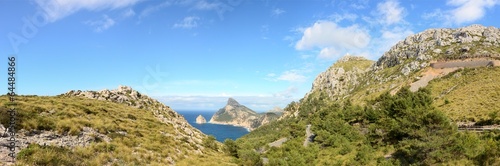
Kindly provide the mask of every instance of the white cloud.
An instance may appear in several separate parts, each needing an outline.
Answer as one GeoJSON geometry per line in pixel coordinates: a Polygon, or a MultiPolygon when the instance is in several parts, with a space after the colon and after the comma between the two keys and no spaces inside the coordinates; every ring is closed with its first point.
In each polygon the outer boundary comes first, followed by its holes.
{"type": "Polygon", "coordinates": [[[77,12],[81,10],[87,10],[91,11],[98,10],[111,9],[115,9],[127,7],[136,4],[139,0],[34,0],[47,15],[50,22],[53,22],[63,18],[77,12]]]}
{"type": "Polygon", "coordinates": [[[482,18],[485,14],[485,12],[486,8],[490,8],[494,6],[499,4],[500,2],[499,0],[450,0],[446,3],[449,5],[456,6],[458,7],[450,11],[452,21],[457,24],[460,24],[475,21],[482,18]]]}
{"type": "Polygon", "coordinates": [[[198,20],[200,20],[200,18],[195,16],[188,16],[190,17],[185,17],[182,21],[173,25],[174,28],[182,28],[189,29],[194,28],[198,26],[198,20]]]}
{"type": "Polygon", "coordinates": [[[384,25],[390,25],[398,23],[399,23],[404,20],[403,19],[405,9],[398,4],[400,3],[395,0],[388,0],[386,1],[378,4],[377,7],[377,12],[381,14],[382,18],[380,19],[380,23],[382,23],[384,25]]]}
{"type": "Polygon", "coordinates": [[[340,55],[344,52],[355,50],[359,50],[367,47],[370,41],[370,36],[367,30],[363,29],[356,25],[345,27],[339,27],[336,23],[329,21],[318,21],[312,26],[307,28],[303,31],[303,35],[301,39],[294,45],[297,50],[308,50],[318,48],[322,50],[323,54],[320,52],[319,56],[324,57],[331,57],[333,50],[338,51],[340,55]]]}
{"type": "Polygon", "coordinates": [[[436,9],[432,12],[422,14],[422,18],[429,20],[430,19],[438,21],[442,23],[443,25],[448,26],[455,24],[458,25],[473,22],[479,20],[485,16],[486,10],[500,4],[500,0],[448,0],[447,5],[454,7],[448,10],[436,9]]]}
{"type": "Polygon", "coordinates": [[[278,8],[277,8],[273,10],[272,11],[272,15],[274,16],[278,16],[285,13],[286,11],[282,9],[278,8]]]}
{"type": "Polygon", "coordinates": [[[298,88],[295,86],[291,86],[287,88],[287,89],[273,94],[274,97],[285,98],[292,98],[294,94],[298,92],[298,88]]]}
{"type": "Polygon", "coordinates": [[[107,16],[108,15],[103,15],[102,19],[94,21],[87,21],[84,23],[90,26],[94,27],[94,31],[98,32],[102,32],[102,31],[106,30],[115,24],[115,21],[107,16]]]}
{"type": "Polygon", "coordinates": [[[301,82],[305,81],[306,77],[300,74],[297,71],[293,70],[289,70],[291,71],[286,71],[278,77],[277,76],[277,80],[287,81],[292,82],[301,82]]]}
{"type": "Polygon", "coordinates": [[[358,17],[358,15],[352,13],[348,13],[340,14],[336,13],[328,17],[332,20],[337,23],[343,21],[343,20],[347,20],[352,22],[356,20],[358,17]]]}
{"type": "Polygon", "coordinates": [[[340,57],[340,53],[336,50],[334,48],[326,47],[327,48],[323,48],[320,52],[318,56],[319,57],[317,58],[330,60],[340,57]]]}

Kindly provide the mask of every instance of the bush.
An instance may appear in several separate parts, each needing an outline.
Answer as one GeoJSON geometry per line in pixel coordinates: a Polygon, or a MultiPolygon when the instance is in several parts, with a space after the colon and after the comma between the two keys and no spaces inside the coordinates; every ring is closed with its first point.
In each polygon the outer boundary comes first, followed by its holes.
{"type": "Polygon", "coordinates": [[[203,146],[210,149],[217,151],[218,151],[218,146],[216,140],[216,138],[214,136],[210,135],[207,137],[203,138],[202,143],[203,146]]]}
{"type": "Polygon", "coordinates": [[[238,147],[235,141],[231,139],[226,139],[224,142],[224,151],[229,155],[234,157],[238,157],[238,147]]]}

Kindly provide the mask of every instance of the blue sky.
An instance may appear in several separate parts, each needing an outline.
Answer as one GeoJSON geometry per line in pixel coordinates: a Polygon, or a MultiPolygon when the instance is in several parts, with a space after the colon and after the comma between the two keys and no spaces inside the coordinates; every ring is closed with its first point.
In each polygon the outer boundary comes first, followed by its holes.
{"type": "MultiPolygon", "coordinates": [[[[431,28],[452,28],[476,24],[499,27],[499,0],[410,0],[406,1],[390,0],[377,1],[363,0],[212,0],[0,0],[0,52],[7,61],[7,56],[17,55],[17,94],[56,95],[75,89],[88,90],[114,89],[121,85],[127,85],[157,99],[177,110],[214,110],[223,107],[229,96],[257,111],[266,111],[276,106],[283,107],[290,102],[302,98],[310,89],[314,78],[338,59],[347,54],[363,56],[373,60],[377,59],[394,44],[409,35],[431,28]]],[[[5,95],[7,86],[0,91],[5,95]]],[[[6,63],[1,63],[2,68],[7,68],[6,63]]]]}

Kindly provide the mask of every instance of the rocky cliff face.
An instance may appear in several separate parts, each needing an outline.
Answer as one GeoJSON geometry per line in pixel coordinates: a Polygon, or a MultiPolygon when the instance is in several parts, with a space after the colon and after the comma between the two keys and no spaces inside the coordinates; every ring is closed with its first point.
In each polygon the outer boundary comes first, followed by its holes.
{"type": "Polygon", "coordinates": [[[245,106],[240,104],[235,100],[233,98],[229,98],[227,104],[222,108],[214,114],[210,120],[210,123],[221,124],[227,124],[231,125],[244,127],[250,130],[252,130],[259,126],[255,123],[259,118],[259,114],[254,111],[250,109],[245,106]]]}
{"type": "Polygon", "coordinates": [[[217,124],[224,124],[244,127],[249,130],[253,130],[262,125],[266,124],[270,122],[278,119],[281,114],[280,109],[272,109],[276,112],[268,112],[260,114],[250,109],[245,106],[240,104],[233,98],[229,98],[226,106],[220,109],[213,115],[209,122],[217,124]]]}
{"type": "Polygon", "coordinates": [[[202,124],[206,123],[206,119],[201,115],[198,115],[196,119],[196,123],[201,124],[202,124]]]}
{"type": "Polygon", "coordinates": [[[470,25],[470,26],[454,29],[430,29],[408,37],[404,40],[399,42],[383,55],[375,64],[372,69],[376,71],[402,64],[404,65],[401,71],[403,75],[407,75],[411,72],[416,71],[429,66],[429,61],[441,61],[472,58],[485,58],[500,59],[500,29],[493,27],[487,27],[480,25],[470,25]]]}
{"type": "Polygon", "coordinates": [[[312,92],[317,91],[323,91],[336,100],[345,95],[351,92],[356,86],[360,84],[359,79],[367,70],[374,62],[362,57],[347,55],[338,60],[337,62],[324,72],[320,73],[313,82],[311,92],[305,95],[307,96],[312,92]]]}

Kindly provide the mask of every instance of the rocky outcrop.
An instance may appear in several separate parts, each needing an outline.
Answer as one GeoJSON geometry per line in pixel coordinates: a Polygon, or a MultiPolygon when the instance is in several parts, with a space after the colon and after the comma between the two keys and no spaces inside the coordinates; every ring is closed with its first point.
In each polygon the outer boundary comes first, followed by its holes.
{"type": "Polygon", "coordinates": [[[306,95],[306,97],[310,95],[311,92],[318,91],[322,91],[328,93],[329,97],[337,99],[342,96],[348,94],[360,83],[359,79],[368,69],[369,65],[364,66],[358,64],[363,63],[373,64],[373,62],[362,57],[347,55],[340,59],[331,67],[324,72],[320,73],[313,82],[311,91],[306,95]]]}
{"type": "MultiPolygon", "coordinates": [[[[146,95],[144,95],[128,86],[124,86],[120,85],[117,89],[112,90],[90,91],[72,90],[59,96],[66,97],[83,97],[91,99],[108,101],[116,103],[125,104],[129,106],[141,109],[144,109],[152,112],[155,117],[161,122],[165,124],[174,126],[175,130],[175,139],[179,139],[190,138],[186,140],[192,144],[198,146],[201,150],[203,147],[201,146],[202,138],[207,137],[202,132],[197,129],[193,127],[186,121],[184,117],[173,110],[169,107],[158,101],[146,95]]],[[[202,153],[199,150],[195,153],[202,153]]]]}
{"type": "Polygon", "coordinates": [[[388,51],[384,53],[380,59],[373,65],[372,69],[376,71],[396,66],[397,65],[403,65],[401,72],[404,75],[409,75],[411,72],[419,70],[428,66],[431,60],[446,61],[450,60],[474,58],[483,58],[500,59],[500,29],[493,27],[487,27],[480,25],[471,25],[466,27],[454,29],[430,29],[408,37],[404,40],[399,42],[388,51]]]}
{"type": "Polygon", "coordinates": [[[206,123],[206,119],[201,115],[198,115],[196,119],[196,123],[201,124],[202,124],[206,123]]]}

